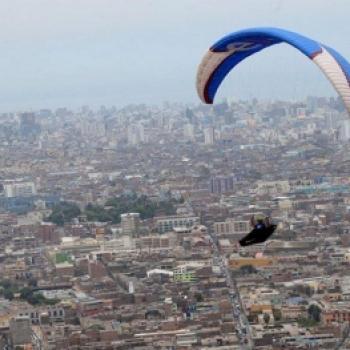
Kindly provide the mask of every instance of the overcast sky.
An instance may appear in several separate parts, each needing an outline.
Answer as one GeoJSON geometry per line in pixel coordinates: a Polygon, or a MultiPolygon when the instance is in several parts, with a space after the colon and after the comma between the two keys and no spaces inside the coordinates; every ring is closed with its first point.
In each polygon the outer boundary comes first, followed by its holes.
{"type": "MultiPolygon", "coordinates": [[[[350,59],[350,27],[349,22],[350,0],[117,0],[0,0],[0,111],[32,109],[63,106],[76,107],[85,104],[96,106],[103,104],[121,106],[131,103],[159,103],[166,101],[198,102],[194,85],[197,66],[208,47],[220,37],[238,29],[260,26],[276,26],[296,31],[328,44],[350,59]]],[[[217,98],[271,98],[296,99],[311,95],[332,95],[333,91],[329,83],[314,65],[298,52],[285,45],[278,45],[246,60],[227,78],[218,94],[217,98]]]]}

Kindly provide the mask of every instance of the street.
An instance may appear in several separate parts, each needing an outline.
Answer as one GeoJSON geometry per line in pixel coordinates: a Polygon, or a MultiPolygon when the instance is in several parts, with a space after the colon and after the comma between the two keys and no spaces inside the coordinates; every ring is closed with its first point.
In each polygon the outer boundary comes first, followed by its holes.
{"type": "Polygon", "coordinates": [[[226,262],[225,256],[221,255],[218,246],[218,240],[215,234],[210,232],[214,250],[214,261],[220,265],[221,272],[225,275],[226,279],[227,286],[229,290],[233,317],[236,322],[236,331],[242,347],[242,349],[253,349],[254,343],[252,339],[252,336],[248,319],[244,313],[244,310],[242,305],[242,301],[240,297],[239,291],[235,282],[232,277],[226,262]]]}

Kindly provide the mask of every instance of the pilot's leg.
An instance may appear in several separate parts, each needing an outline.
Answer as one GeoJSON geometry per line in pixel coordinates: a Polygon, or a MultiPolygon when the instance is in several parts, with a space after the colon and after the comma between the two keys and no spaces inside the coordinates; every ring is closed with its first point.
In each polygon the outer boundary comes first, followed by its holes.
{"type": "Polygon", "coordinates": [[[254,244],[258,238],[258,233],[256,229],[253,229],[250,233],[239,241],[240,245],[242,246],[246,246],[254,244]]]}
{"type": "Polygon", "coordinates": [[[263,230],[261,230],[257,236],[256,234],[256,237],[253,243],[250,244],[256,244],[266,242],[264,241],[268,240],[275,230],[277,226],[275,225],[269,225],[271,226],[267,227],[263,230]]]}

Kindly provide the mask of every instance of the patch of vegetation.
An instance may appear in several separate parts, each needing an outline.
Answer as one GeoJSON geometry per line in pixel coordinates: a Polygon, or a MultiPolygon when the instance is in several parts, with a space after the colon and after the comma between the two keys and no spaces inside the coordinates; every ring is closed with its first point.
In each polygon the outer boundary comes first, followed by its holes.
{"type": "Polygon", "coordinates": [[[0,293],[5,299],[12,300],[15,294],[20,293],[20,299],[24,300],[33,305],[55,305],[61,301],[58,299],[46,299],[41,293],[35,292],[30,284],[28,287],[24,287],[20,288],[17,284],[14,283],[9,280],[2,280],[0,283],[0,293]]]}
{"type": "Polygon", "coordinates": [[[301,318],[297,320],[299,326],[302,327],[307,328],[314,327],[318,325],[318,322],[312,319],[306,318],[301,318]]]}
{"type": "Polygon", "coordinates": [[[0,295],[2,295],[5,299],[10,300],[11,300],[14,298],[14,294],[18,292],[18,288],[16,284],[14,284],[9,280],[1,280],[0,283],[0,295]]]}
{"type": "Polygon", "coordinates": [[[90,326],[89,325],[88,329],[93,330],[99,331],[100,330],[105,330],[105,327],[102,325],[96,324],[94,324],[90,326]]]}
{"type": "Polygon", "coordinates": [[[57,205],[53,207],[52,212],[45,220],[46,221],[52,222],[59,226],[63,226],[65,223],[70,222],[73,220],[71,219],[78,217],[81,213],[80,209],[77,204],[69,202],[62,202],[57,205]]]}
{"type": "Polygon", "coordinates": [[[194,295],[195,300],[198,302],[203,302],[204,300],[203,296],[200,292],[196,292],[194,295]]]}
{"type": "Polygon", "coordinates": [[[315,321],[316,322],[320,322],[321,318],[321,310],[317,305],[313,304],[309,306],[308,310],[308,314],[310,319],[315,321]]]}
{"type": "Polygon", "coordinates": [[[273,310],[272,310],[274,318],[276,322],[280,321],[282,319],[282,315],[281,310],[273,308],[273,310]]]}
{"type": "Polygon", "coordinates": [[[89,221],[99,221],[103,222],[110,221],[113,223],[120,223],[121,220],[120,215],[124,213],[133,212],[140,213],[141,219],[153,218],[157,212],[161,212],[167,215],[172,215],[176,213],[175,204],[180,203],[176,200],[171,198],[167,200],[159,202],[154,202],[144,195],[139,196],[135,194],[131,196],[123,196],[112,198],[106,201],[104,206],[88,204],[85,209],[85,214],[89,221]]]}
{"type": "Polygon", "coordinates": [[[25,300],[32,305],[54,305],[60,302],[60,300],[58,299],[48,299],[44,297],[41,293],[35,292],[30,288],[29,287],[25,287],[20,290],[20,298],[24,300],[25,300]]]}
{"type": "Polygon", "coordinates": [[[58,264],[62,263],[67,262],[71,263],[72,261],[71,257],[66,253],[59,252],[61,253],[56,253],[55,256],[55,260],[56,264],[58,264]]]}
{"type": "MultiPolygon", "coordinates": [[[[131,195],[124,195],[108,199],[104,206],[90,203],[84,208],[84,213],[89,221],[120,223],[121,220],[120,215],[124,213],[133,212],[140,213],[141,219],[153,218],[158,212],[167,215],[172,215],[176,213],[175,204],[182,203],[184,199],[177,200],[170,197],[170,194],[166,200],[158,202],[152,201],[148,196],[135,194],[131,195]]],[[[81,215],[81,212],[79,208],[75,203],[66,202],[62,202],[53,208],[51,215],[46,218],[45,221],[49,221],[61,226],[72,221],[72,219],[81,215]]]]}
{"type": "Polygon", "coordinates": [[[320,323],[321,319],[321,315],[322,309],[321,311],[320,307],[315,304],[311,304],[308,309],[308,318],[302,318],[298,319],[298,323],[299,325],[307,328],[316,326],[320,323]]]}
{"type": "Polygon", "coordinates": [[[257,273],[257,269],[254,266],[250,265],[244,265],[240,267],[240,272],[245,275],[246,274],[252,274],[257,273]]]}
{"type": "Polygon", "coordinates": [[[268,313],[264,313],[263,315],[263,319],[266,325],[269,324],[271,318],[269,314],[268,313]]]}

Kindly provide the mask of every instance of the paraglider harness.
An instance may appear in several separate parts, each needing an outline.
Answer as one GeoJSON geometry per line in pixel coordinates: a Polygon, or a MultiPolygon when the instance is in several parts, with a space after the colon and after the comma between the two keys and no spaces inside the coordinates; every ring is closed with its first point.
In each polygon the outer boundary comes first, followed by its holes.
{"type": "Polygon", "coordinates": [[[253,226],[253,230],[246,236],[239,241],[240,245],[243,246],[247,246],[251,245],[265,242],[273,233],[277,227],[277,225],[271,224],[269,216],[264,219],[255,220],[254,216],[252,216],[251,219],[251,225],[253,226]]]}

